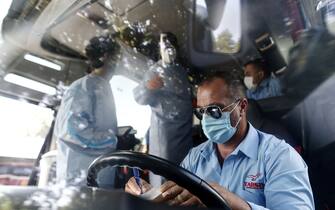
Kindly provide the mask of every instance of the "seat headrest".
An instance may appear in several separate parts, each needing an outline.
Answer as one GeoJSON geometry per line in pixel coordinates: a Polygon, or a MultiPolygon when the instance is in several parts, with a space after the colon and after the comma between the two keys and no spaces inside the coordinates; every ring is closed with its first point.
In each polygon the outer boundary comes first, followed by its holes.
{"type": "Polygon", "coordinates": [[[248,121],[257,129],[259,129],[261,128],[263,124],[265,119],[262,111],[261,108],[257,102],[258,101],[256,101],[252,99],[248,99],[248,103],[247,116],[248,121]]]}

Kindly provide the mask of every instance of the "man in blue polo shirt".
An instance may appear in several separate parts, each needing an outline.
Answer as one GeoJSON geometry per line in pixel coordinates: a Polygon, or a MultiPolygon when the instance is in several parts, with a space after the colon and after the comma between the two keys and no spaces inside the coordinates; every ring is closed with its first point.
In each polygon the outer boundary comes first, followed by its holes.
{"type": "Polygon", "coordinates": [[[269,72],[263,60],[259,59],[258,59],[247,62],[244,66],[244,82],[247,88],[246,94],[247,98],[258,100],[282,95],[282,88],[279,80],[273,76],[271,76],[271,72],[269,72]]]}
{"type": "MultiPolygon", "coordinates": [[[[180,165],[211,184],[226,200],[232,209],[255,209],[259,210],[270,209],[310,210],[314,208],[313,196],[309,180],[307,166],[298,153],[283,140],[278,139],[272,135],[261,132],[254,128],[247,120],[246,113],[248,105],[243,84],[239,80],[235,80],[229,73],[220,72],[209,77],[199,85],[197,94],[198,116],[202,116],[202,127],[209,140],[191,150],[180,165]]],[[[162,196],[170,199],[170,203],[180,205],[195,205],[200,203],[199,199],[169,180],[161,186],[162,196]]],[[[139,194],[140,190],[132,178],[126,185],[126,191],[135,194],[139,194]]]]}

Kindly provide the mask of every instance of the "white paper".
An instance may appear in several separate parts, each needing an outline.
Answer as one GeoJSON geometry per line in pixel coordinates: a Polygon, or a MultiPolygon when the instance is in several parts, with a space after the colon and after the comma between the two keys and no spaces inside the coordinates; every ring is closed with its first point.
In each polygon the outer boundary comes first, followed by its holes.
{"type": "Polygon", "coordinates": [[[148,191],[140,195],[141,198],[148,200],[153,200],[161,194],[160,187],[154,187],[152,188],[148,191]]]}

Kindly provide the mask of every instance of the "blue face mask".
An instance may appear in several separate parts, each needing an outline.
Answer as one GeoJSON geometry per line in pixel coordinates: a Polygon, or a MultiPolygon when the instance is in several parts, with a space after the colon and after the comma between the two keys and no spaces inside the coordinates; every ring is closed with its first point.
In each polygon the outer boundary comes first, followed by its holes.
{"type": "Polygon", "coordinates": [[[219,144],[223,144],[225,143],[232,138],[232,136],[236,133],[237,127],[241,119],[241,116],[239,119],[234,128],[233,125],[232,127],[230,120],[230,115],[237,106],[238,104],[233,108],[233,110],[229,112],[222,112],[222,116],[218,119],[214,119],[214,118],[206,114],[203,115],[202,124],[202,128],[205,134],[209,140],[219,144]]]}

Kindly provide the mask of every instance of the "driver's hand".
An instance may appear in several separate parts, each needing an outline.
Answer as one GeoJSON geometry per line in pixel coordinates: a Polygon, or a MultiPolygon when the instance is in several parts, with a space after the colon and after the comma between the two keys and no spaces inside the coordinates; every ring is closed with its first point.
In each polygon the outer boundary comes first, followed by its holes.
{"type": "Polygon", "coordinates": [[[231,209],[237,209],[242,210],[240,209],[246,210],[250,210],[252,209],[250,205],[244,200],[238,196],[230,192],[225,188],[221,186],[217,183],[209,183],[227,202],[231,209]]]}
{"type": "MultiPolygon", "coordinates": [[[[133,195],[139,195],[141,194],[141,190],[139,186],[138,186],[134,177],[133,177],[131,178],[130,178],[125,186],[125,191],[133,195]]],[[[153,187],[143,179],[141,179],[142,189],[142,193],[144,193],[148,191],[153,187]]]]}
{"type": "Polygon", "coordinates": [[[172,205],[191,206],[201,206],[203,207],[204,205],[197,197],[192,194],[187,190],[179,186],[175,183],[171,181],[166,181],[161,187],[162,196],[164,200],[165,201],[169,204],[172,205]]]}

